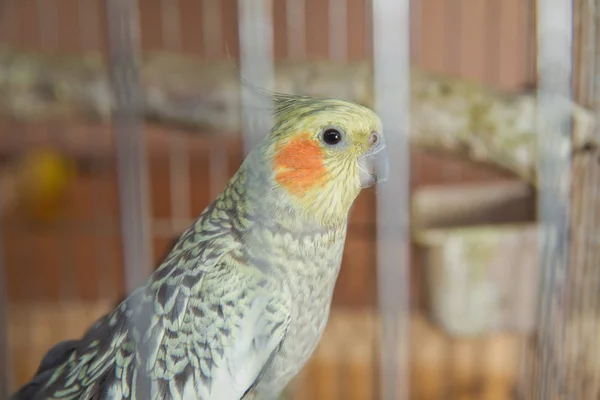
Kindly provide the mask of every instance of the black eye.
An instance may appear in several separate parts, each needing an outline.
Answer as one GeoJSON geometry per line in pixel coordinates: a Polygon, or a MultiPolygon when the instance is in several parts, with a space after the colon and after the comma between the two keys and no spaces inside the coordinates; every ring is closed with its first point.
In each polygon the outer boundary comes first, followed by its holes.
{"type": "Polygon", "coordinates": [[[323,139],[323,140],[326,144],[333,145],[338,144],[342,139],[342,133],[336,129],[329,128],[324,131],[322,135],[323,139]]]}

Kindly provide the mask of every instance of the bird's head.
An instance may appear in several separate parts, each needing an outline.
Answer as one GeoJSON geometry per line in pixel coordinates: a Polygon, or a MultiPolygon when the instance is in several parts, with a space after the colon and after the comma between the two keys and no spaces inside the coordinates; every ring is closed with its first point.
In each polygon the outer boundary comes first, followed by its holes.
{"type": "Polygon", "coordinates": [[[321,99],[301,96],[277,95],[274,99],[274,127],[265,139],[264,153],[272,169],[274,185],[283,193],[287,204],[315,218],[324,225],[340,223],[346,220],[351,206],[361,190],[387,179],[387,160],[382,151],[385,147],[381,121],[377,115],[368,108],[352,103],[335,99],[321,99]]]}

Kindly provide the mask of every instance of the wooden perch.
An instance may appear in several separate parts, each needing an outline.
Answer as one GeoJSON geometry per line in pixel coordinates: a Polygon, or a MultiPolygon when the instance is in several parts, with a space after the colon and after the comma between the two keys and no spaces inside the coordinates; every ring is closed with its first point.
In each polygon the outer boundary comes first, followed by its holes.
{"type": "MultiPolygon", "coordinates": [[[[528,182],[535,183],[535,96],[531,94],[511,95],[497,93],[473,83],[438,77],[413,69],[412,78],[411,142],[415,146],[447,153],[500,167],[513,173],[528,182]]],[[[28,121],[61,118],[84,118],[88,120],[109,120],[114,106],[109,77],[104,60],[99,55],[91,53],[79,56],[22,52],[0,47],[0,111],[9,117],[28,121]]],[[[190,56],[165,53],[147,53],[141,61],[141,74],[144,103],[141,111],[145,119],[168,124],[175,124],[203,131],[240,132],[240,84],[229,61],[207,61],[190,56]]],[[[327,61],[281,62],[276,63],[275,90],[288,93],[338,97],[373,107],[372,69],[369,62],[337,63],[327,61]]],[[[588,111],[569,103],[567,107],[574,107],[576,136],[588,138],[594,119],[588,111]]]]}

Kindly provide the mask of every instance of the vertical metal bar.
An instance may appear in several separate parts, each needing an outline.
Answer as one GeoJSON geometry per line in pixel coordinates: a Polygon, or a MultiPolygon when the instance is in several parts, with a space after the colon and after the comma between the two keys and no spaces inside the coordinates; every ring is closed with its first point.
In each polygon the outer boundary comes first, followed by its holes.
{"type": "Polygon", "coordinates": [[[500,49],[502,34],[502,22],[500,18],[502,10],[502,2],[495,0],[487,0],[485,9],[486,31],[486,37],[483,42],[485,47],[482,55],[485,57],[484,65],[485,65],[485,78],[488,82],[496,85],[500,85],[500,67],[501,63],[500,54],[500,49]]]}
{"type": "Polygon", "coordinates": [[[99,22],[97,17],[98,9],[98,3],[94,0],[79,0],[77,9],[78,15],[78,33],[80,36],[80,43],[83,51],[87,53],[99,51],[100,46],[99,43],[99,22]]]}
{"type": "MultiPolygon", "coordinates": [[[[240,72],[243,79],[264,89],[273,90],[274,79],[272,0],[256,0],[252,1],[238,0],[238,9],[240,52],[240,72]]],[[[272,125],[272,119],[271,108],[269,99],[261,99],[261,106],[257,105],[257,95],[248,87],[243,85],[241,89],[242,119],[242,132],[244,139],[244,149],[246,154],[257,144],[268,131],[272,125]]]]}
{"type": "MultiPolygon", "coordinates": [[[[489,84],[496,86],[500,84],[501,47],[502,29],[502,1],[494,0],[485,0],[483,18],[485,22],[485,36],[483,41],[484,47],[480,57],[484,57],[484,73],[481,78],[489,84]]],[[[485,365],[485,358],[490,351],[490,341],[485,340],[485,336],[477,340],[474,345],[475,349],[471,356],[473,365],[485,365]]],[[[485,371],[479,370],[473,372],[472,384],[479,389],[476,396],[483,396],[489,383],[485,371]]],[[[486,279],[493,279],[490,275],[492,271],[489,269],[484,273],[487,275],[486,279]]]]}
{"type": "MultiPolygon", "coordinates": [[[[445,65],[439,66],[452,75],[458,77],[462,76],[462,56],[464,53],[462,43],[462,36],[463,0],[449,0],[445,1],[444,18],[445,35],[444,37],[445,65]]],[[[441,170],[442,177],[447,181],[455,180],[460,174],[460,168],[456,163],[452,163],[441,170]]]]}
{"type": "Polygon", "coordinates": [[[16,9],[16,4],[15,0],[6,0],[0,4],[0,37],[2,41],[8,44],[16,44],[19,38],[18,35],[18,21],[16,9]]]}
{"type": "Polygon", "coordinates": [[[528,26],[525,49],[527,62],[527,84],[536,83],[537,72],[536,69],[537,65],[536,40],[537,36],[536,13],[536,6],[537,0],[527,0],[526,15],[527,13],[527,22],[528,26]]]}
{"type": "Polygon", "coordinates": [[[453,74],[457,76],[461,76],[461,60],[463,51],[462,46],[462,7],[462,0],[449,0],[445,2],[445,34],[444,47],[447,63],[451,66],[449,67],[443,66],[453,74]]]}
{"type": "MultiPolygon", "coordinates": [[[[268,90],[272,90],[274,70],[273,59],[273,39],[272,0],[257,0],[250,2],[246,0],[238,0],[238,12],[240,43],[241,72],[242,78],[248,80],[252,84],[256,85],[268,90]]],[[[242,100],[242,131],[244,142],[244,149],[247,154],[268,132],[272,126],[272,99],[263,94],[253,93],[250,87],[243,84],[241,88],[242,100]]],[[[260,182],[253,179],[253,174],[247,174],[246,186],[255,191],[260,182]]],[[[247,247],[259,246],[250,233],[246,243],[247,247]]],[[[263,247],[260,251],[269,251],[263,247]]]]}
{"type": "MultiPolygon", "coordinates": [[[[371,393],[371,398],[381,398],[381,392],[379,383],[380,371],[380,350],[382,347],[380,343],[379,336],[375,334],[371,344],[371,359],[369,360],[373,366],[369,379],[373,382],[371,393]]],[[[365,46],[365,54],[367,57],[373,54],[373,0],[367,0],[364,2],[365,46]]],[[[372,319],[373,328],[376,333],[380,321],[377,317],[372,319]]],[[[374,290],[376,298],[372,299],[374,303],[378,302],[379,291],[374,290]]],[[[376,288],[378,288],[378,283],[376,283],[376,288]]]]}
{"type": "MultiPolygon", "coordinates": [[[[371,342],[371,358],[369,361],[373,367],[371,370],[371,376],[368,377],[373,383],[371,390],[371,398],[380,398],[380,385],[375,383],[379,381],[379,368],[377,367],[379,362],[379,352],[380,348],[379,337],[375,333],[371,342]]],[[[372,56],[373,52],[373,0],[365,0],[363,12],[364,16],[365,32],[364,40],[365,42],[365,56],[368,57],[372,56]]],[[[379,322],[378,318],[372,318],[371,322],[376,333],[379,322]]],[[[376,298],[371,299],[375,304],[378,300],[379,293],[376,289],[374,292],[376,298]]],[[[377,288],[377,283],[375,283],[375,288],[377,288]]]]}
{"type": "MultiPolygon", "coordinates": [[[[371,359],[369,360],[373,366],[370,378],[373,383],[371,393],[373,399],[381,397],[381,389],[379,384],[380,370],[380,351],[382,348],[380,341],[380,335],[375,334],[371,343],[371,359]]],[[[373,52],[373,0],[366,0],[364,4],[365,42],[365,53],[367,57],[372,56],[373,52]]],[[[379,318],[373,318],[372,321],[374,331],[377,332],[378,325],[381,325],[379,318]]],[[[381,292],[375,289],[375,298],[371,299],[373,303],[377,303],[381,292]]],[[[376,289],[380,286],[376,281],[375,286],[376,289]]]]}
{"type": "MultiPolygon", "coordinates": [[[[329,43],[328,50],[328,58],[337,62],[342,62],[347,61],[348,47],[348,42],[347,37],[348,33],[347,29],[348,7],[347,0],[328,0],[328,39],[329,43]]],[[[348,364],[348,355],[343,345],[333,350],[339,366],[335,372],[335,382],[332,383],[336,388],[337,398],[342,399],[348,399],[351,395],[349,385],[346,384],[349,369],[348,364]]],[[[345,335],[342,331],[345,327],[341,326],[337,328],[340,335],[345,335]]]]}
{"type": "Polygon", "coordinates": [[[163,39],[163,45],[170,50],[181,50],[181,24],[179,0],[161,0],[162,33],[163,39]]]}
{"type": "Polygon", "coordinates": [[[537,124],[539,138],[537,153],[539,192],[538,198],[540,245],[541,286],[535,355],[536,373],[534,377],[532,399],[545,399],[554,398],[565,388],[564,367],[561,362],[563,352],[566,317],[565,288],[568,270],[571,169],[570,163],[571,151],[570,139],[572,118],[572,60],[573,4],[562,0],[537,0],[538,69],[537,124]]]}
{"type": "MultiPolygon", "coordinates": [[[[526,18],[527,32],[525,40],[526,78],[526,84],[532,84],[536,83],[537,75],[536,68],[537,60],[536,47],[537,31],[536,0],[527,0],[526,9],[525,8],[526,18]]],[[[516,384],[518,399],[525,398],[532,393],[534,384],[534,376],[536,372],[537,365],[533,356],[534,352],[535,342],[531,337],[525,337],[522,343],[521,366],[516,384]]],[[[540,249],[543,244],[540,239],[538,246],[540,249]]],[[[542,273],[539,279],[541,283],[542,273]]],[[[541,296],[542,295],[538,295],[538,300],[541,296]]],[[[540,269],[541,263],[538,266],[540,269]]],[[[534,333],[533,338],[536,338],[534,333]]]]}
{"type": "Polygon", "coordinates": [[[600,151],[595,145],[600,137],[600,127],[597,123],[600,112],[600,26],[600,0],[574,0],[574,74],[576,79],[575,102],[593,111],[595,125],[588,131],[588,137],[583,140],[581,133],[585,124],[580,117],[575,122],[578,133],[572,137],[573,156],[571,162],[572,183],[570,197],[571,202],[569,275],[568,328],[566,340],[568,346],[564,363],[567,370],[567,381],[566,398],[596,398],[600,392],[600,295],[598,289],[600,285],[600,273],[597,266],[597,261],[600,257],[600,241],[598,241],[597,229],[600,224],[600,151]]]}
{"type": "Polygon", "coordinates": [[[218,0],[203,0],[202,4],[203,6],[203,27],[204,33],[203,37],[204,47],[204,55],[211,58],[221,55],[222,37],[222,23],[221,2],[218,0]]]}
{"type": "Polygon", "coordinates": [[[420,43],[421,38],[422,20],[422,7],[421,0],[412,0],[410,8],[411,8],[411,62],[415,65],[419,65],[421,52],[420,43]]]}
{"type": "Polygon", "coordinates": [[[365,0],[364,9],[364,13],[365,35],[364,39],[365,41],[365,53],[367,57],[373,55],[373,0],[365,0]]]}
{"type": "MultiPolygon", "coordinates": [[[[204,56],[208,58],[216,58],[222,55],[222,19],[221,2],[218,0],[203,0],[203,27],[204,49],[204,56]]],[[[211,200],[216,198],[223,189],[228,179],[228,157],[227,146],[224,142],[223,135],[215,135],[210,139],[209,166],[209,192],[211,200]]]]}
{"type": "MultiPolygon", "coordinates": [[[[15,378],[11,368],[13,364],[11,358],[9,348],[9,302],[7,288],[6,266],[4,248],[4,211],[0,209],[0,394],[1,398],[8,398],[8,394],[12,391],[12,387],[15,378]]],[[[18,17],[18,2],[11,0],[2,5],[2,19],[0,22],[6,27],[7,35],[6,39],[9,44],[17,44],[21,37],[21,28],[18,17]]],[[[29,269],[31,266],[30,258],[25,255],[21,258],[24,268],[29,269]]],[[[18,328],[23,328],[31,326],[30,318],[23,318],[24,322],[20,322],[18,328]]],[[[14,123],[7,124],[8,131],[16,132],[21,127],[14,123]],[[15,128],[13,131],[9,128],[15,128]]],[[[5,135],[9,141],[15,142],[19,139],[19,135],[5,135]]],[[[2,196],[5,194],[0,191],[0,204],[2,204],[2,196]]],[[[30,330],[24,329],[28,334],[30,330]]]]}
{"type": "Polygon", "coordinates": [[[329,0],[329,55],[333,60],[340,61],[345,61],[347,58],[348,49],[347,34],[347,0],[329,0]]]}
{"type": "Polygon", "coordinates": [[[306,0],[286,0],[287,39],[288,57],[292,59],[304,59],[306,56],[306,0]]]}
{"type": "MultiPolygon", "coordinates": [[[[60,252],[59,267],[56,272],[59,276],[59,300],[57,306],[63,313],[67,313],[64,299],[71,298],[77,293],[76,289],[77,283],[75,279],[74,269],[73,254],[69,250],[71,245],[72,233],[67,221],[62,219],[57,222],[57,229],[55,233],[58,238],[59,245],[62,250],[60,252]]],[[[58,45],[58,28],[60,21],[55,1],[37,0],[36,4],[37,20],[39,28],[38,35],[41,45],[45,51],[52,51],[56,49],[58,45]]],[[[65,130],[57,121],[47,121],[44,125],[44,129],[47,133],[49,142],[60,147],[60,142],[64,142],[65,138],[64,136],[65,130]]],[[[60,331],[62,327],[58,326],[51,326],[52,331],[56,329],[60,331]]]]}
{"type": "Polygon", "coordinates": [[[210,144],[209,163],[209,190],[210,198],[213,199],[217,197],[220,192],[224,189],[228,176],[228,158],[227,143],[218,134],[211,138],[210,144]]]}
{"type": "MultiPolygon", "coordinates": [[[[173,131],[169,136],[169,159],[171,210],[171,227],[174,232],[178,230],[183,221],[187,221],[191,218],[190,175],[189,154],[187,148],[187,138],[178,135],[173,131]]],[[[168,49],[174,51],[181,51],[181,26],[180,5],[179,0],[161,0],[161,6],[163,45],[168,49]]]]}
{"type": "Polygon", "coordinates": [[[385,400],[408,399],[409,391],[409,271],[408,243],[409,235],[409,159],[410,73],[410,0],[373,0],[373,39],[375,108],[383,122],[388,148],[391,174],[389,181],[380,186],[377,198],[378,276],[378,288],[381,323],[380,359],[381,367],[380,376],[381,398],[385,400]]]}
{"type": "MultiPolygon", "coordinates": [[[[11,384],[13,377],[10,371],[10,359],[8,343],[8,331],[9,327],[8,322],[8,308],[7,289],[5,273],[5,269],[3,245],[3,221],[2,212],[0,209],[0,398],[7,398],[11,390],[11,384]]],[[[3,195],[0,191],[0,197],[3,195]]]]}
{"type": "Polygon", "coordinates": [[[117,166],[119,190],[126,290],[130,292],[145,281],[151,265],[151,248],[149,219],[150,211],[146,146],[141,118],[142,96],[139,80],[139,21],[137,0],[107,0],[107,13],[110,65],[116,104],[113,122],[117,155],[117,166]]]}
{"type": "MultiPolygon", "coordinates": [[[[56,230],[53,235],[60,249],[56,273],[59,278],[59,294],[56,308],[60,313],[60,317],[67,325],[71,320],[68,316],[69,312],[66,300],[77,295],[77,284],[73,258],[73,253],[69,250],[72,246],[72,228],[65,219],[61,218],[56,223],[56,230]]],[[[36,5],[39,42],[44,51],[54,51],[58,46],[58,28],[60,22],[56,1],[37,0],[36,5]]],[[[46,121],[43,126],[48,142],[54,146],[61,147],[59,142],[65,142],[65,129],[59,121],[46,121]]],[[[52,332],[60,332],[66,327],[59,324],[54,324],[49,327],[52,332]]],[[[35,326],[30,326],[30,334],[34,336],[35,326]]]]}
{"type": "MultiPolygon", "coordinates": [[[[90,174],[96,178],[92,188],[92,207],[94,216],[93,221],[92,232],[95,236],[94,249],[95,256],[98,261],[96,265],[112,265],[116,262],[115,250],[109,237],[116,233],[115,223],[106,200],[107,197],[99,180],[107,177],[107,160],[94,157],[90,161],[90,174]]],[[[80,45],[83,52],[87,54],[96,54],[100,52],[99,3],[95,0],[81,0],[78,4],[78,32],[80,36],[80,45]]],[[[101,272],[98,276],[97,286],[100,297],[117,297],[111,275],[101,272]]],[[[88,126],[86,128],[87,142],[91,148],[99,146],[102,140],[99,127],[88,126]]]]}
{"type": "Polygon", "coordinates": [[[37,0],[36,4],[37,18],[39,26],[40,38],[40,42],[43,47],[55,47],[58,41],[58,34],[57,30],[58,22],[58,16],[56,6],[53,0],[37,0]]]}
{"type": "MultiPolygon", "coordinates": [[[[305,0],[285,0],[285,13],[287,40],[287,59],[295,61],[304,61],[307,56],[306,23],[307,5],[305,0]]],[[[285,390],[287,397],[299,397],[291,390],[298,388],[307,384],[313,390],[310,392],[314,397],[319,383],[311,385],[310,378],[305,374],[301,374],[294,379],[294,383],[288,386],[285,390]]]]}

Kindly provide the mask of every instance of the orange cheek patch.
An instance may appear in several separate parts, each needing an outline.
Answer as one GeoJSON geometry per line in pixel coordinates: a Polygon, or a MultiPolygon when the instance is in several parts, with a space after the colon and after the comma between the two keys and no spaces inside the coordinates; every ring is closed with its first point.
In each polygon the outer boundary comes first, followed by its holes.
{"type": "Polygon", "coordinates": [[[323,152],[319,144],[310,139],[308,135],[304,135],[294,139],[277,149],[274,160],[274,164],[276,173],[275,177],[276,181],[291,193],[298,196],[311,189],[324,183],[326,175],[326,170],[323,164],[324,158],[323,152]]]}

